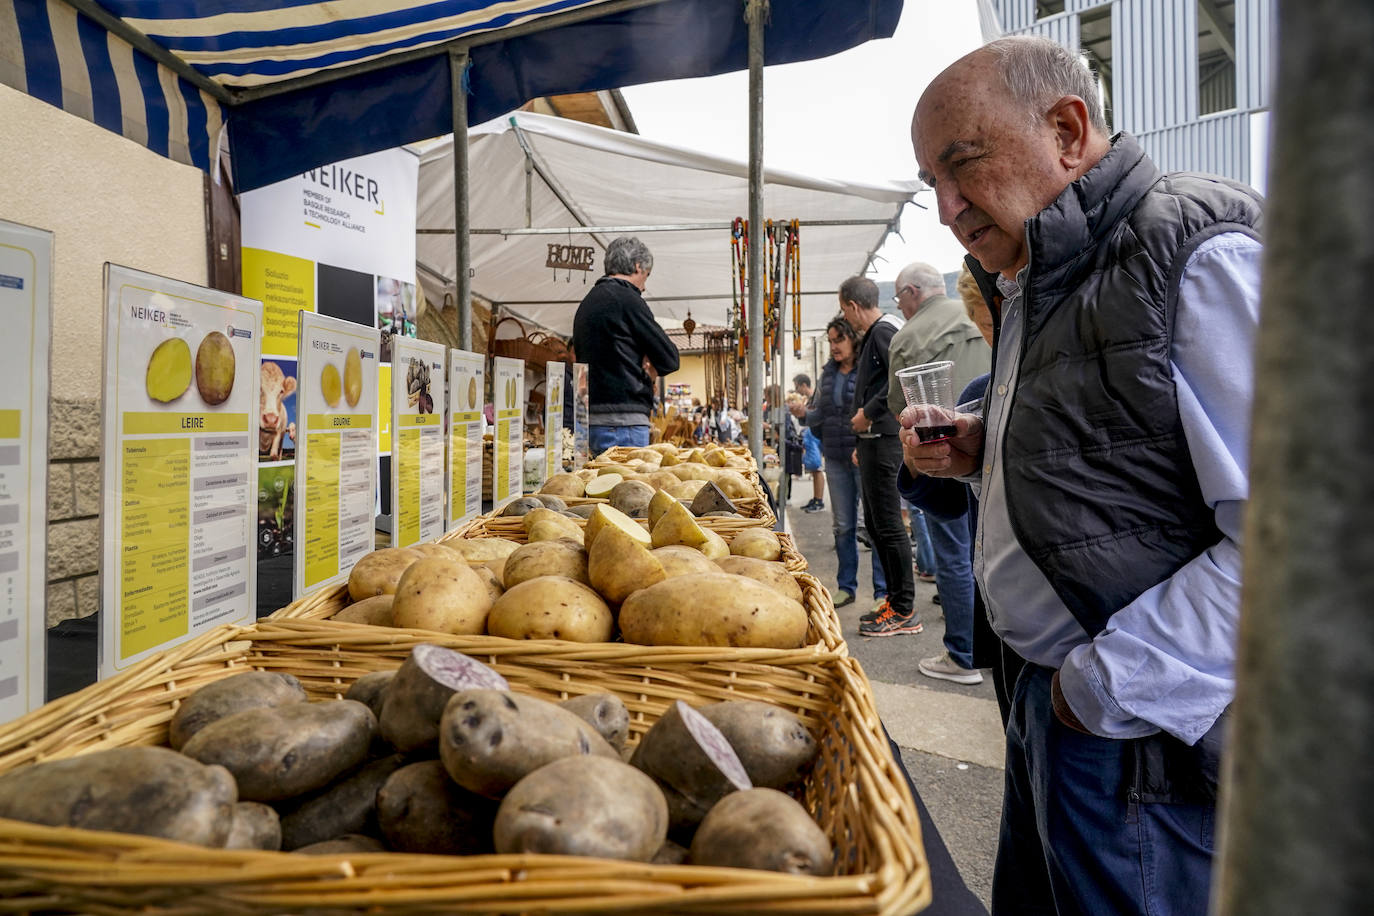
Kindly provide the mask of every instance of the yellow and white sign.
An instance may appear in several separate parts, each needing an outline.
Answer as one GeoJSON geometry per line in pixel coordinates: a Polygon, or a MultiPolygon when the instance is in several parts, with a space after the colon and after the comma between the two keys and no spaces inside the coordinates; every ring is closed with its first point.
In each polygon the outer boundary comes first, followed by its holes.
{"type": "Polygon", "coordinates": [[[43,705],[45,693],[47,450],[52,255],[53,233],[0,220],[0,315],[4,316],[8,358],[0,362],[0,724],[43,705]]]}
{"type": "Polygon", "coordinates": [[[449,352],[449,387],[450,425],[448,459],[449,496],[447,529],[453,530],[480,514],[482,497],[483,402],[485,389],[485,359],[483,355],[451,348],[449,352]]]}
{"type": "Polygon", "coordinates": [[[105,281],[104,489],[100,676],[110,676],[149,655],[220,624],[248,624],[256,618],[256,555],[255,544],[256,448],[252,419],[258,407],[262,307],[260,302],[107,263],[105,281]]]}
{"type": "Polygon", "coordinates": [[[565,364],[557,361],[551,361],[546,364],[545,409],[544,421],[546,462],[545,467],[545,480],[563,471],[562,460],[564,400],[563,402],[565,364]]]}
{"type": "Polygon", "coordinates": [[[355,562],[375,548],[374,502],[377,485],[376,454],[379,336],[377,329],[303,311],[299,315],[299,373],[298,402],[303,430],[298,446],[295,515],[297,533],[294,560],[294,595],[298,598],[318,588],[346,580],[355,562]]]}
{"type": "Polygon", "coordinates": [[[392,341],[391,425],[394,430],[391,454],[391,504],[394,523],[392,545],[400,547],[437,538],[445,529],[444,497],[446,392],[445,387],[445,349],[442,344],[395,336],[392,341]]]}
{"type": "Polygon", "coordinates": [[[499,509],[506,503],[522,494],[523,470],[524,360],[494,356],[493,381],[493,397],[495,428],[493,439],[493,509],[499,509]]]}

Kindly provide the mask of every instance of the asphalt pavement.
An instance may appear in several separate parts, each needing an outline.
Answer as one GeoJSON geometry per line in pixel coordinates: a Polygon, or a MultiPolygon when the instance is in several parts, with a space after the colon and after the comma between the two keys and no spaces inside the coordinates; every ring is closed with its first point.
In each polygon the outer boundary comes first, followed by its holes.
{"type": "MultiPolygon", "coordinates": [[[[920,634],[872,638],[858,635],[859,616],[873,609],[870,552],[860,545],[859,596],[853,604],[837,610],[850,653],[860,662],[872,685],[880,718],[902,753],[902,760],[969,889],[988,906],[1001,803],[1004,736],[989,672],[979,685],[962,685],[927,677],[918,671],[917,661],[942,651],[944,622],[940,607],[932,602],[936,586],[917,580],[914,606],[924,627],[920,634]]],[[[830,506],[813,514],[800,511],[811,495],[810,481],[804,479],[793,490],[786,512],[786,528],[822,585],[834,592],[836,566],[830,506]]]]}

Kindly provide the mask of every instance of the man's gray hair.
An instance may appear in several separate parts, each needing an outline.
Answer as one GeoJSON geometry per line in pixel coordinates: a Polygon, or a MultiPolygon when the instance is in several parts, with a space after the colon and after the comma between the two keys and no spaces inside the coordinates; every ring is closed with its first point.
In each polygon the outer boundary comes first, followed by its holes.
{"type": "Polygon", "coordinates": [[[651,271],[653,266],[653,256],[645,244],[635,237],[622,237],[615,238],[607,247],[604,259],[605,274],[628,276],[634,274],[641,267],[646,271],[651,271]]]}
{"type": "Polygon", "coordinates": [[[895,284],[896,290],[899,291],[909,284],[928,294],[944,295],[946,291],[946,286],[944,278],[940,271],[931,264],[923,262],[913,262],[903,268],[896,277],[895,284]]]}
{"type": "Polygon", "coordinates": [[[1067,95],[1079,96],[1085,102],[1092,127],[1105,135],[1108,129],[1102,110],[1096,78],[1080,58],[1059,44],[1049,39],[1035,36],[1013,36],[996,40],[984,46],[984,50],[992,52],[1008,89],[1014,100],[1025,109],[1032,124],[1038,123],[1055,102],[1067,95]]]}

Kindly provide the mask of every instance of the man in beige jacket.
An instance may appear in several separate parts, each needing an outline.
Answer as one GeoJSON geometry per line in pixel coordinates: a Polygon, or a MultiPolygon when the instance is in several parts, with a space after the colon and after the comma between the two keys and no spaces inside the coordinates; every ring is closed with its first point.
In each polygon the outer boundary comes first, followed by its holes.
{"type": "MultiPolygon", "coordinates": [[[[932,265],[915,261],[900,270],[896,280],[896,301],[907,322],[893,337],[890,345],[888,403],[893,415],[899,417],[907,403],[895,373],[902,368],[943,360],[953,361],[953,391],[956,399],[972,379],[990,372],[991,349],[980,331],[969,317],[963,304],[947,296],[944,278],[932,265]]],[[[961,684],[981,683],[983,675],[972,666],[973,602],[974,583],[970,559],[970,531],[967,514],[948,520],[927,513],[924,520],[936,561],[934,570],[938,596],[945,618],[944,652],[920,661],[917,668],[924,675],[961,684]]]]}

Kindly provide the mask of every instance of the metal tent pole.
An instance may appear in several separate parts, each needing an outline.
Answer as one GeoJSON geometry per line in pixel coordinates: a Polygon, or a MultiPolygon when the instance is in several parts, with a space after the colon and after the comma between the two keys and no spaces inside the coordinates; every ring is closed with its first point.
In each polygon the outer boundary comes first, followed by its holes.
{"type": "Polygon", "coordinates": [[[768,0],[748,0],[745,15],[748,26],[749,115],[749,174],[748,321],[748,389],[749,447],[760,472],[764,469],[763,428],[765,421],[762,406],[764,379],[763,356],[764,227],[763,218],[763,90],[764,22],[768,12],[768,0]]]}
{"type": "Polygon", "coordinates": [[[455,292],[457,311],[459,348],[467,351],[472,350],[471,291],[468,176],[469,178],[467,95],[463,77],[469,61],[468,51],[450,51],[453,140],[453,175],[455,228],[455,292]]]}
{"type": "Polygon", "coordinates": [[[1369,612],[1374,586],[1370,527],[1374,490],[1369,464],[1374,450],[1374,363],[1368,355],[1374,312],[1347,304],[1362,301],[1374,266],[1374,143],[1374,5],[1365,0],[1279,0],[1272,34],[1278,36],[1277,71],[1272,82],[1274,120],[1253,417],[1250,493],[1244,537],[1245,557],[1234,719],[1220,809],[1221,837],[1213,911],[1224,916],[1332,915],[1368,912],[1374,897],[1374,683],[1374,617],[1369,612]]]}

